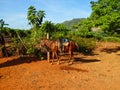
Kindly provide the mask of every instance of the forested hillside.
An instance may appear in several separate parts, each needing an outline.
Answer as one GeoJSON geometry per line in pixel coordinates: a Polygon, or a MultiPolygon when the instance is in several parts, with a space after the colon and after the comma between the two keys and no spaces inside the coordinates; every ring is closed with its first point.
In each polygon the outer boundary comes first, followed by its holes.
{"type": "Polygon", "coordinates": [[[71,20],[65,21],[61,24],[63,24],[69,29],[73,29],[73,25],[77,24],[79,22],[84,19],[86,18],[74,18],[71,20]]]}

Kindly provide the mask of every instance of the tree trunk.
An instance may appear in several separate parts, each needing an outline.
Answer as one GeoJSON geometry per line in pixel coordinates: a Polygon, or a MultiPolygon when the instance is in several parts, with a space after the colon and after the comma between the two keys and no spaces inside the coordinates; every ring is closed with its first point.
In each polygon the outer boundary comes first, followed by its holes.
{"type": "Polygon", "coordinates": [[[34,34],[34,42],[36,41],[36,37],[37,31],[36,33],[36,29],[35,27],[34,34]]]}
{"type": "MultiPolygon", "coordinates": [[[[50,61],[50,52],[48,50],[47,55],[47,59],[49,63],[50,61]]],[[[47,33],[47,39],[49,39],[49,33],[47,33]]]]}
{"type": "Polygon", "coordinates": [[[26,49],[27,49],[26,45],[24,43],[19,34],[17,32],[17,35],[22,44],[25,48],[26,49]]]}
{"type": "Polygon", "coordinates": [[[49,39],[49,33],[47,33],[47,39],[49,39]]]}

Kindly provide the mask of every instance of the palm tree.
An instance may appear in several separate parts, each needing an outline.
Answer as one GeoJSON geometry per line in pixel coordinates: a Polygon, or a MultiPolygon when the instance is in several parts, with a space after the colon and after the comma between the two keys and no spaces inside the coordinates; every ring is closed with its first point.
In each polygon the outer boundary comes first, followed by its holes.
{"type": "Polygon", "coordinates": [[[34,6],[30,6],[28,9],[27,18],[29,22],[29,24],[33,25],[34,27],[36,16],[36,8],[35,10],[34,6]]]}
{"type": "Polygon", "coordinates": [[[5,22],[2,18],[0,21],[0,28],[2,31],[5,25],[9,25],[10,24],[5,24],[5,22]]]}
{"type": "Polygon", "coordinates": [[[45,19],[45,11],[41,10],[39,10],[37,14],[38,18],[38,21],[40,25],[42,24],[43,20],[44,17],[45,19]]]}
{"type": "Polygon", "coordinates": [[[27,20],[28,18],[29,24],[31,24],[33,26],[34,30],[34,42],[36,37],[37,31],[37,29],[41,26],[43,19],[44,17],[45,19],[45,11],[42,10],[36,11],[36,8],[34,6],[30,6],[28,9],[27,20]]]}
{"type": "Polygon", "coordinates": [[[47,39],[49,39],[49,34],[51,34],[55,31],[55,27],[53,23],[50,21],[46,21],[42,24],[41,29],[44,30],[47,34],[47,39]]]}

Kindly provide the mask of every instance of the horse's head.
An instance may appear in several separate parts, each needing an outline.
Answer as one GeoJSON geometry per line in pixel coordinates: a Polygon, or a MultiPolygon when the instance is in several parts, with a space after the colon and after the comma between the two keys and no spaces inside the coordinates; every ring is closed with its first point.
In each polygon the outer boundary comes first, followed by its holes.
{"type": "Polygon", "coordinates": [[[44,39],[41,39],[41,41],[33,47],[37,48],[35,49],[40,49],[45,46],[46,46],[45,41],[44,39]]]}
{"type": "Polygon", "coordinates": [[[41,49],[41,44],[39,43],[40,44],[36,44],[34,47],[39,50],[41,49]]]}
{"type": "Polygon", "coordinates": [[[48,42],[48,39],[41,39],[41,42],[40,43],[42,47],[45,46],[47,46],[48,42]]]}

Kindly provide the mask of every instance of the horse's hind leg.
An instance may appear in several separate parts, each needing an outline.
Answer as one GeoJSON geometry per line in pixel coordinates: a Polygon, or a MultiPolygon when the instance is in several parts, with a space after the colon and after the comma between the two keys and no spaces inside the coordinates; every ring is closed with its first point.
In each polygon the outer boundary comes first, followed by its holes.
{"type": "Polygon", "coordinates": [[[71,61],[72,57],[72,53],[69,49],[69,58],[68,63],[71,61]]]}
{"type": "Polygon", "coordinates": [[[69,63],[70,62],[72,58],[70,54],[70,56],[68,62],[69,63]]]}
{"type": "Polygon", "coordinates": [[[51,64],[53,64],[55,55],[55,53],[52,53],[52,60],[51,64]]]}
{"type": "Polygon", "coordinates": [[[69,52],[69,58],[68,65],[71,61],[71,64],[73,64],[73,59],[72,61],[73,57],[73,52],[69,52]]]}

